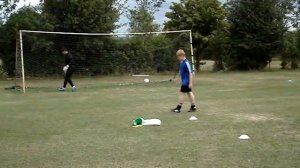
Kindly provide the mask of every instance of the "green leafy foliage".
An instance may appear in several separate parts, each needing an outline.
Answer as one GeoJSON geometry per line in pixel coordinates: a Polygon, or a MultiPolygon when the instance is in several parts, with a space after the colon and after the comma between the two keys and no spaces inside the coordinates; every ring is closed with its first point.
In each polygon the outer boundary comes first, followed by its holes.
{"type": "MultiPolygon", "coordinates": [[[[298,28],[300,0],[266,0],[262,1],[252,0],[230,0],[223,7],[218,0],[181,0],[172,4],[166,16],[169,20],[164,23],[164,30],[177,30],[188,29],[192,30],[196,69],[199,69],[201,60],[210,59],[215,61],[214,70],[230,69],[235,70],[246,70],[263,69],[275,54],[281,54],[283,68],[289,67],[298,68],[300,45],[300,33],[286,33],[290,27],[298,28]]],[[[86,72],[92,75],[121,73],[138,73],[148,71],[164,72],[176,70],[174,53],[177,49],[182,48],[190,55],[189,38],[188,34],[131,36],[125,37],[108,36],[99,38],[77,37],[66,35],[56,35],[50,36],[25,33],[23,37],[23,48],[25,53],[31,53],[24,60],[27,75],[34,76],[60,74],[63,60],[59,52],[62,46],[70,48],[82,72],[86,72]]],[[[107,33],[115,31],[119,27],[118,19],[127,9],[125,0],[103,0],[75,1],[71,0],[57,1],[45,0],[37,7],[26,6],[16,11],[17,0],[5,0],[0,2],[0,58],[3,62],[2,66],[4,73],[10,76],[14,75],[16,61],[16,43],[18,43],[18,31],[22,29],[75,32],[103,32],[107,33]]],[[[154,21],[154,15],[166,0],[135,0],[135,6],[128,11],[127,15],[129,22],[129,32],[147,32],[158,31],[162,28],[154,21]]]]}
{"type": "MultiPolygon", "coordinates": [[[[19,36],[18,31],[22,29],[39,30],[47,30],[51,29],[52,26],[47,22],[47,20],[38,13],[36,8],[30,6],[26,6],[18,10],[18,12],[12,14],[9,19],[4,25],[0,27],[0,48],[1,52],[0,53],[0,57],[3,61],[3,67],[4,69],[10,76],[14,74],[15,67],[16,51],[16,39],[19,39],[19,36]]],[[[36,44],[40,46],[48,44],[42,42],[43,39],[31,39],[31,41],[35,41],[35,46],[33,47],[37,48],[36,44]]]]}
{"type": "Polygon", "coordinates": [[[250,0],[232,0],[227,4],[227,8],[230,13],[228,17],[228,20],[230,24],[230,39],[232,47],[231,50],[230,58],[227,59],[227,63],[230,69],[245,70],[252,70],[263,69],[271,59],[274,55],[274,53],[280,51],[282,44],[283,35],[287,30],[287,25],[284,19],[286,14],[281,8],[282,3],[278,0],[266,0],[262,1],[250,0]]]}
{"type": "Polygon", "coordinates": [[[217,0],[180,0],[180,3],[173,3],[171,7],[170,6],[171,11],[166,13],[166,17],[171,19],[165,23],[165,29],[170,30],[177,30],[188,29],[192,30],[193,34],[193,43],[195,48],[196,68],[198,71],[199,65],[201,59],[206,58],[203,51],[208,47],[210,38],[214,33],[215,35],[217,30],[224,26],[224,20],[226,15],[226,11],[221,7],[221,3],[217,0]]]}
{"type": "Polygon", "coordinates": [[[129,30],[131,32],[151,32],[156,31],[159,29],[159,25],[154,23],[154,16],[150,14],[147,10],[141,9],[137,9],[139,10],[130,10],[130,13],[128,17],[130,21],[129,26],[130,27],[129,30]]]}
{"type": "Polygon", "coordinates": [[[299,41],[300,37],[299,31],[295,32],[289,32],[285,35],[284,39],[283,48],[281,54],[281,61],[282,61],[281,65],[282,69],[285,69],[289,67],[293,69],[294,69],[298,68],[300,59],[299,41]]]}
{"type": "Polygon", "coordinates": [[[128,14],[127,15],[128,18],[130,22],[129,23],[129,31],[132,32],[149,32],[158,31],[159,27],[159,25],[155,23],[154,22],[154,16],[155,12],[159,11],[159,9],[161,6],[165,1],[166,0],[135,0],[136,6],[132,9],[130,9],[128,14]]]}
{"type": "Polygon", "coordinates": [[[287,12],[286,19],[291,23],[292,27],[297,29],[299,28],[300,14],[300,0],[281,0],[282,5],[281,8],[283,10],[284,10],[286,14],[287,12]]]}
{"type": "Polygon", "coordinates": [[[1,0],[0,3],[0,25],[3,24],[3,23],[7,18],[12,11],[16,8],[17,4],[20,1],[18,0],[1,0]]]}
{"type": "Polygon", "coordinates": [[[296,34],[295,32],[295,44],[298,52],[300,53],[300,30],[297,30],[296,34]]]}
{"type": "Polygon", "coordinates": [[[54,31],[81,32],[112,32],[116,27],[116,23],[119,17],[119,12],[117,6],[116,6],[118,1],[114,0],[104,0],[74,1],[69,0],[63,1],[45,0],[43,6],[43,12],[50,22],[52,22],[55,26],[54,31]]]}

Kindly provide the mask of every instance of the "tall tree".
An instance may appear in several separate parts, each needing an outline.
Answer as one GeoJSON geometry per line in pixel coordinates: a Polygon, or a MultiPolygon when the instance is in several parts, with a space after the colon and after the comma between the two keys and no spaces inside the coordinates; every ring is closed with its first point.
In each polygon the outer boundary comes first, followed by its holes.
{"type": "Polygon", "coordinates": [[[196,70],[199,70],[200,60],[204,58],[204,50],[209,46],[208,42],[211,36],[218,28],[220,31],[220,27],[224,27],[224,20],[226,15],[226,11],[221,7],[221,3],[217,0],[181,0],[177,3],[173,3],[170,7],[171,11],[166,13],[166,17],[171,19],[165,23],[165,29],[170,30],[175,30],[188,29],[192,30],[193,34],[193,42],[195,49],[196,66],[196,70]]]}
{"type": "Polygon", "coordinates": [[[285,34],[284,38],[283,47],[281,53],[280,52],[282,62],[281,65],[282,69],[286,69],[289,66],[293,69],[299,68],[298,67],[300,57],[299,52],[300,50],[298,51],[297,47],[299,47],[298,42],[299,44],[299,32],[289,32],[285,34]]]}
{"type": "MultiPolygon", "coordinates": [[[[97,33],[109,33],[114,31],[118,27],[117,23],[120,13],[120,8],[121,0],[67,0],[60,1],[44,0],[43,13],[54,26],[54,31],[72,32],[97,33]]],[[[73,57],[77,60],[88,60],[86,61],[78,61],[81,67],[89,67],[93,74],[97,74],[112,73],[112,67],[106,67],[103,65],[107,65],[109,60],[113,59],[112,53],[101,54],[101,51],[108,50],[111,48],[114,39],[108,36],[93,38],[89,38],[85,36],[78,37],[66,35],[57,36],[55,40],[55,49],[56,51],[63,46],[67,47],[74,51],[73,57]],[[99,53],[98,57],[94,57],[90,58],[89,56],[95,53],[99,53]],[[93,65],[92,67],[88,65],[93,65]],[[91,64],[96,63],[98,64],[91,64]]]]}
{"type": "Polygon", "coordinates": [[[9,14],[16,8],[17,4],[20,1],[18,0],[1,0],[0,3],[0,25],[3,24],[4,20],[7,19],[9,14]]]}
{"type": "MultiPolygon", "coordinates": [[[[3,61],[3,67],[7,73],[11,76],[14,75],[15,65],[16,40],[18,37],[18,31],[22,29],[35,30],[51,30],[52,26],[48,24],[44,17],[42,17],[40,13],[36,10],[38,9],[31,6],[26,6],[21,8],[17,11],[11,14],[10,16],[3,26],[0,27],[0,57],[3,61]]],[[[42,45],[39,40],[40,39],[34,39],[34,41],[38,44],[42,45]]]]}
{"type": "Polygon", "coordinates": [[[117,27],[116,23],[119,17],[119,12],[117,6],[119,2],[118,0],[97,0],[81,1],[83,0],[77,1],[67,0],[61,1],[45,0],[43,10],[44,14],[54,23],[55,27],[55,31],[85,32],[111,32],[117,27]]]}
{"type": "Polygon", "coordinates": [[[127,16],[130,22],[129,25],[129,31],[132,32],[147,32],[156,31],[159,29],[159,25],[154,22],[154,14],[158,11],[161,6],[165,1],[166,0],[135,0],[134,2],[136,3],[135,7],[133,9],[129,9],[129,14],[128,12],[127,16]]]}
{"type": "Polygon", "coordinates": [[[224,24],[224,27],[221,27],[216,30],[215,29],[209,37],[208,46],[205,50],[206,54],[209,55],[209,58],[215,61],[213,69],[215,71],[223,70],[225,69],[225,65],[224,64],[226,61],[227,55],[229,54],[230,48],[231,47],[230,44],[229,33],[228,28],[229,30],[229,25],[224,24]]]}
{"type": "Polygon", "coordinates": [[[230,30],[230,38],[232,46],[232,51],[228,60],[227,63],[231,69],[245,70],[249,70],[260,69],[264,68],[274,55],[274,53],[279,51],[282,47],[283,41],[283,36],[287,29],[287,22],[285,19],[286,11],[283,7],[283,1],[279,0],[266,0],[262,1],[252,0],[232,0],[228,2],[227,6],[230,13],[228,17],[228,20],[231,25],[230,30]]]}
{"type": "Polygon", "coordinates": [[[292,27],[297,29],[299,28],[300,18],[300,0],[281,0],[282,6],[282,10],[285,10],[286,16],[286,21],[287,19],[292,27]]]}

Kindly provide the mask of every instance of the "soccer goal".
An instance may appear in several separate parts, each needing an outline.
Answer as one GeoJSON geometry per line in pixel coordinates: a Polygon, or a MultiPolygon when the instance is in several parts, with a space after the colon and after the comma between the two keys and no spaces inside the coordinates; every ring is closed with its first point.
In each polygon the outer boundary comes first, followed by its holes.
{"type": "Polygon", "coordinates": [[[76,63],[75,78],[96,78],[103,75],[110,76],[129,76],[135,80],[138,78],[149,77],[151,81],[164,81],[163,78],[170,80],[178,70],[178,61],[176,60],[175,53],[178,49],[184,49],[188,58],[192,63],[192,69],[194,70],[194,64],[192,38],[192,34],[191,30],[166,31],[156,32],[132,33],[82,33],[60,32],[34,31],[28,30],[20,30],[16,47],[16,73],[17,84],[20,85],[24,93],[30,88],[45,87],[55,87],[59,85],[57,81],[62,78],[62,68],[64,65],[64,60],[60,52],[62,47],[68,48],[73,56],[76,63]]]}

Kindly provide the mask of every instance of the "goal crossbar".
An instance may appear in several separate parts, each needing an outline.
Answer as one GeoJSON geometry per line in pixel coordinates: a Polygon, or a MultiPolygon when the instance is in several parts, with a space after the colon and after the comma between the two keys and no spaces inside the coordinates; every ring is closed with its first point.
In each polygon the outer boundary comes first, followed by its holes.
{"type": "Polygon", "coordinates": [[[151,32],[143,32],[131,33],[127,32],[113,33],[84,33],[66,32],[58,32],[44,31],[40,31],[24,30],[20,30],[21,34],[22,32],[33,33],[50,34],[59,34],[72,35],[76,35],[93,36],[106,36],[129,35],[139,35],[156,34],[165,34],[176,33],[191,32],[191,30],[185,30],[169,31],[151,32]]]}

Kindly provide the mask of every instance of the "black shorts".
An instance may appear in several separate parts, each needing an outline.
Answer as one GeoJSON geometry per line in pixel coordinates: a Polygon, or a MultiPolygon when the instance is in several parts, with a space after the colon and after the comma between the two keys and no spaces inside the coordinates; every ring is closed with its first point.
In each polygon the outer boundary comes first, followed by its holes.
{"type": "Polygon", "coordinates": [[[192,90],[193,89],[189,88],[189,86],[182,85],[180,91],[180,92],[185,93],[191,92],[192,90]]]}

